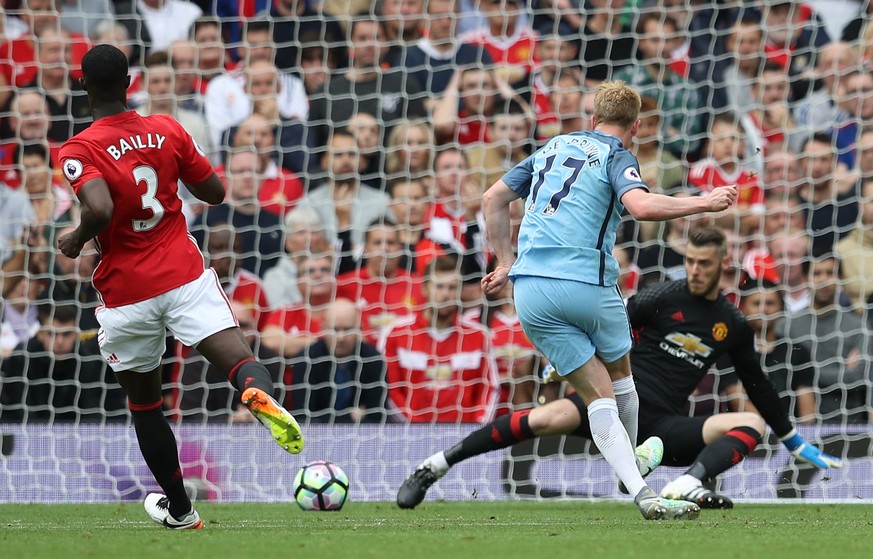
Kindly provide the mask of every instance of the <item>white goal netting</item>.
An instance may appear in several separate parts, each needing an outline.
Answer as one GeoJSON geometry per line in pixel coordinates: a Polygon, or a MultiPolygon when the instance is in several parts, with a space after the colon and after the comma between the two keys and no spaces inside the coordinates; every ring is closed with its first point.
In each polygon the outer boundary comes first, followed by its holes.
{"type": "MultiPolygon", "coordinates": [[[[796,465],[772,435],[749,459],[720,478],[721,490],[741,500],[796,498],[844,500],[873,498],[869,421],[873,395],[873,28],[868,1],[750,2],[727,0],[252,0],[237,2],[171,0],[143,13],[131,2],[80,4],[8,0],[0,19],[0,318],[0,502],[138,500],[154,485],[138,451],[124,397],[97,347],[97,293],[89,279],[100,258],[90,246],[76,262],[56,253],[57,237],[78,221],[78,205],[57,159],[59,146],[90,123],[86,97],[79,84],[82,57],[90,45],[107,42],[123,48],[131,62],[130,106],[142,114],[173,114],[208,155],[229,189],[226,203],[208,209],[180,187],[189,230],[216,271],[255,352],[273,376],[278,397],[304,423],[308,449],[298,458],[278,452],[243,409],[223,376],[194,351],[169,338],[162,368],[166,414],[177,431],[185,476],[200,499],[285,500],[296,469],[309,460],[330,459],[347,470],[354,500],[392,500],[402,480],[428,455],[450,446],[497,413],[541,405],[562,394],[538,381],[543,361],[519,330],[510,298],[487,303],[478,285],[492,258],[482,215],[482,192],[551,137],[589,127],[598,82],[620,78],[642,92],[642,122],[633,147],[650,190],[682,197],[737,182],[741,191],[736,209],[705,219],[726,231],[731,259],[720,287],[739,306],[743,284],[778,285],[785,300],[774,309],[740,306],[755,322],[765,365],[805,437],[848,461],[845,469],[824,475],[796,465]],[[454,258],[453,274],[461,280],[451,297],[464,321],[436,336],[419,319],[433,294],[422,285],[425,268],[441,255],[454,258]],[[349,298],[361,314],[350,322],[342,300],[349,298]]],[[[529,442],[461,464],[434,488],[434,498],[618,497],[614,476],[587,441],[570,437],[529,442]]],[[[625,297],[652,282],[683,278],[684,237],[702,218],[641,225],[628,217],[619,229],[615,252],[625,297]]],[[[719,364],[689,399],[689,415],[742,410],[743,394],[729,363],[719,364]]],[[[660,486],[679,471],[654,473],[653,485],[660,486]]],[[[526,209],[512,208],[517,225],[526,209]]]]}

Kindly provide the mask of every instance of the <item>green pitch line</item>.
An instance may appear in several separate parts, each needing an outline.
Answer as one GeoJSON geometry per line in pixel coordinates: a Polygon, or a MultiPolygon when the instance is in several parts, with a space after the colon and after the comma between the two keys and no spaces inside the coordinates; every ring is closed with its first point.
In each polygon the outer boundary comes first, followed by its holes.
{"type": "Polygon", "coordinates": [[[45,559],[105,558],[110,559],[201,558],[217,559],[320,558],[436,559],[453,558],[488,559],[689,558],[798,559],[871,557],[873,546],[873,505],[739,505],[731,511],[703,511],[698,521],[672,522],[646,522],[630,503],[546,502],[429,502],[412,511],[401,511],[391,503],[348,503],[341,512],[302,512],[293,504],[198,504],[198,509],[207,526],[203,531],[174,532],[153,524],[139,504],[81,505],[0,505],[0,558],[45,559]]]}

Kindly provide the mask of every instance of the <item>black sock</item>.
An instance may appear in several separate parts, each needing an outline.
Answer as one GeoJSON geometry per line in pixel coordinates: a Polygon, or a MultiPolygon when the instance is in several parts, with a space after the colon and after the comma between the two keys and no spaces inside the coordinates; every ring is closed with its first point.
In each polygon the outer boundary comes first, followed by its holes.
{"type": "Polygon", "coordinates": [[[178,455],[175,437],[158,403],[158,407],[137,410],[130,407],[136,434],[143,457],[150,470],[168,498],[170,514],[176,518],[183,516],[192,510],[192,504],[185,490],[178,455]]]}
{"type": "Polygon", "coordinates": [[[505,448],[535,436],[529,425],[529,410],[523,410],[504,415],[469,435],[453,447],[445,452],[445,458],[450,466],[477,455],[483,454],[493,450],[505,448]]]}
{"type": "Polygon", "coordinates": [[[744,457],[751,453],[760,441],[761,435],[755,430],[748,427],[737,427],[730,430],[726,434],[709,445],[699,454],[697,460],[686,473],[704,481],[709,480],[743,460],[744,457]]]}
{"type": "Polygon", "coordinates": [[[269,395],[273,396],[273,383],[269,372],[262,364],[252,358],[241,362],[235,366],[228,375],[228,379],[235,388],[243,393],[247,388],[254,387],[261,389],[269,395]]]}

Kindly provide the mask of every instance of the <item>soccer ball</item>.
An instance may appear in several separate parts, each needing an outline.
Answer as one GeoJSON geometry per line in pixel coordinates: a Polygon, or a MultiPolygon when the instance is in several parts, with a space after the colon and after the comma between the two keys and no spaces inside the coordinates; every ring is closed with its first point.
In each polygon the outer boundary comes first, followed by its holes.
{"type": "Polygon", "coordinates": [[[295,499],[300,508],[307,511],[316,510],[327,510],[336,511],[341,509],[347,500],[349,488],[349,478],[340,467],[330,461],[316,461],[305,465],[297,473],[293,486],[295,499]]]}

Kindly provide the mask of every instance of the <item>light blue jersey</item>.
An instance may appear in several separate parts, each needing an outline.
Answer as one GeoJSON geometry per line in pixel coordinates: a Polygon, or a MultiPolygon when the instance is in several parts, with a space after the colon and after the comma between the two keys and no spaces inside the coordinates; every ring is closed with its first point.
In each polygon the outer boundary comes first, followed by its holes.
{"type": "Polygon", "coordinates": [[[554,137],[546,145],[505,174],[502,180],[525,200],[526,209],[519,233],[517,260],[509,276],[537,276],[578,281],[601,286],[614,286],[620,270],[612,252],[623,207],[619,199],[630,190],[638,187],[648,190],[640,175],[638,162],[617,137],[596,131],[584,131],[554,137]]]}

